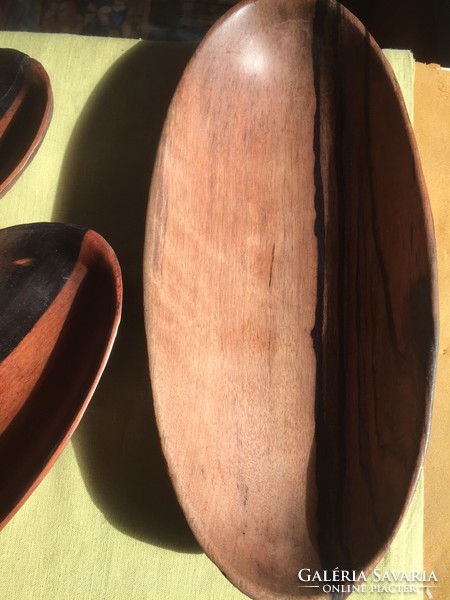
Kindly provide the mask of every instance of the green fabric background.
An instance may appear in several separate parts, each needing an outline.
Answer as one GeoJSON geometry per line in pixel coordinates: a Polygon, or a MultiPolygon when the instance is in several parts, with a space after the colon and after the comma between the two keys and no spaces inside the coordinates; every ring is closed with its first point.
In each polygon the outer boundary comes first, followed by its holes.
{"type": "MultiPolygon", "coordinates": [[[[104,235],[117,252],[124,274],[124,311],[121,329],[107,370],[75,435],[45,480],[0,535],[0,599],[11,600],[229,600],[244,598],[200,551],[182,517],[167,476],[152,411],[143,322],[141,269],[146,203],[153,161],[167,106],[193,47],[183,45],[69,36],[1,32],[0,47],[13,47],[41,61],[51,77],[54,96],[54,116],[46,138],[32,164],[0,202],[0,227],[35,221],[55,220],[89,226],[104,235]]],[[[409,512],[380,569],[422,570],[423,508],[423,487],[421,482],[409,512]]],[[[409,52],[389,52],[389,60],[396,63],[403,89],[411,105],[414,63],[409,52]]],[[[387,598],[373,593],[363,598],[387,598]]],[[[423,598],[420,592],[407,598],[423,598]]]]}

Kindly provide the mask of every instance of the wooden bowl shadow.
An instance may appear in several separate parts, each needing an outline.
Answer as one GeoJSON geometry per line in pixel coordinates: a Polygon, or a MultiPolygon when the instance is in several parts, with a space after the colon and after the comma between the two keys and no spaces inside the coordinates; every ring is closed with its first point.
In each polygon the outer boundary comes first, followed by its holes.
{"type": "Polygon", "coordinates": [[[143,42],[137,44],[117,61],[106,74],[86,104],[69,143],[61,172],[53,219],[87,226],[101,233],[115,249],[122,268],[124,284],[124,301],[122,323],[111,360],[91,404],[73,438],[73,443],[84,481],[93,500],[111,524],[121,531],[138,539],[180,551],[200,551],[185,520],[172,488],[161,449],[153,412],[143,317],[142,264],[145,219],[150,181],[155,154],[168,105],[183,70],[194,49],[191,45],[154,44],[143,42]]]}

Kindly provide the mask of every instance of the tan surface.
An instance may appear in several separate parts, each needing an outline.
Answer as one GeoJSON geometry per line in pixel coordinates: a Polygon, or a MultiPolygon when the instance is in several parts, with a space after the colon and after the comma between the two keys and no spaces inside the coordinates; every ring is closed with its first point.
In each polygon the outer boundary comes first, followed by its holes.
{"type": "Polygon", "coordinates": [[[415,131],[431,202],[435,226],[437,249],[440,307],[440,343],[433,416],[428,454],[425,465],[424,567],[429,571],[434,570],[439,580],[439,587],[432,590],[433,598],[447,600],[450,596],[450,502],[449,497],[450,481],[448,432],[450,427],[450,389],[448,383],[450,375],[450,363],[448,351],[450,333],[450,306],[448,300],[450,292],[450,241],[448,235],[450,223],[450,167],[450,73],[431,65],[417,63],[416,68],[415,93],[415,131]]]}

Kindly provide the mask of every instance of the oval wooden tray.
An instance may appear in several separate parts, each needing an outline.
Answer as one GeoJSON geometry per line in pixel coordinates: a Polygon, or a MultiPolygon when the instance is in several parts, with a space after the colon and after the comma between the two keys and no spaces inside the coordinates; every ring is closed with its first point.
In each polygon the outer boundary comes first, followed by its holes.
{"type": "Polygon", "coordinates": [[[94,391],[109,356],[120,320],[122,297],[120,268],[114,253],[104,239],[92,230],[54,223],[35,223],[0,230],[0,397],[0,528],[6,524],[28,497],[51,467],[74,431],[94,391]]]}
{"type": "Polygon", "coordinates": [[[38,149],[45,135],[51,119],[53,103],[49,78],[45,70],[39,62],[16,50],[1,48],[0,55],[0,196],[6,192],[29,163],[38,149]]]}
{"type": "Polygon", "coordinates": [[[300,588],[299,569],[369,570],[382,555],[396,531],[415,488],[427,442],[435,364],[437,311],[434,239],[429,205],[413,136],[398,85],[379,48],[355,17],[335,2],[314,0],[258,0],[241,3],[213,28],[192,59],[174,96],[161,141],[150,194],[145,261],[146,324],[155,408],[164,451],[179,501],[200,544],[235,585],[255,599],[290,599],[321,593],[321,589],[300,588]]]}

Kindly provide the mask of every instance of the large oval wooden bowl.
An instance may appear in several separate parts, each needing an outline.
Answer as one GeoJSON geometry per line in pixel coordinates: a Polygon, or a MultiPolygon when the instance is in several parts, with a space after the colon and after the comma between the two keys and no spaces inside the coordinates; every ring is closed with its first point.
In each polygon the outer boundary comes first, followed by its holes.
{"type": "Polygon", "coordinates": [[[0,230],[0,528],[5,525],[35,488],[58,457],[77,425],[92,395],[108,358],[120,320],[122,292],[120,269],[113,251],[103,238],[91,230],[53,223],[39,223],[0,230]]]}
{"type": "Polygon", "coordinates": [[[53,103],[49,78],[45,70],[40,63],[21,52],[11,49],[0,49],[0,196],[5,193],[28,164],[38,149],[48,128],[51,119],[53,103]]]}
{"type": "Polygon", "coordinates": [[[298,573],[301,568],[354,570],[371,569],[391,541],[413,492],[424,455],[428,433],[436,347],[435,261],[432,220],[411,128],[394,75],[372,38],[352,15],[333,1],[297,0],[255,0],[238,5],[208,35],[187,68],[172,103],[160,145],[150,196],[145,262],[146,323],[155,408],[165,454],[177,494],[191,526],[203,548],[236,586],[255,599],[287,599],[322,593],[321,589],[300,587],[298,573]]]}

